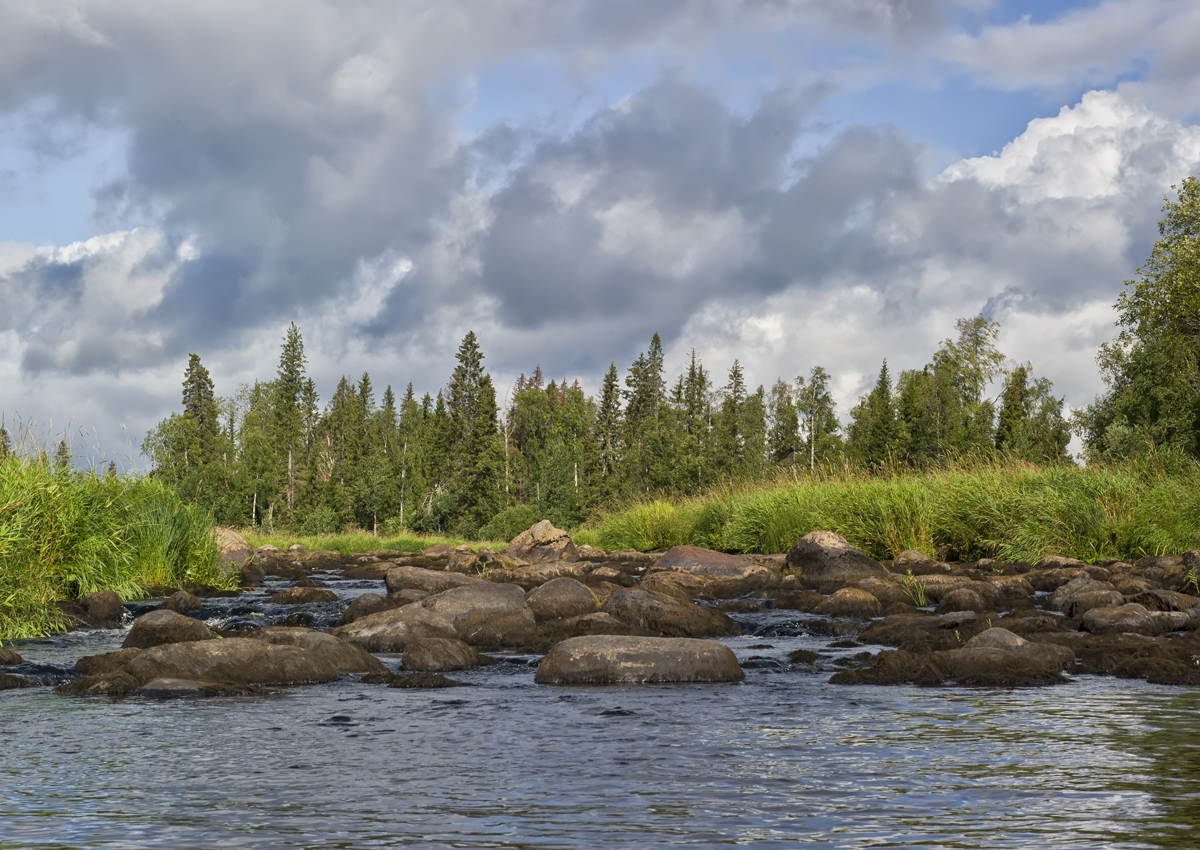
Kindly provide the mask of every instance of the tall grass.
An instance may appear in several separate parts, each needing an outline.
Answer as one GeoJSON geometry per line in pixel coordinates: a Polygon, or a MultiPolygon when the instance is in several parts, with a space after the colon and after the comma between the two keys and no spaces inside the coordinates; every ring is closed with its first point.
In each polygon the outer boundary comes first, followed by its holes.
{"type": "Polygon", "coordinates": [[[417,553],[431,546],[444,543],[455,546],[467,543],[473,550],[487,546],[495,550],[503,549],[508,541],[468,541],[458,538],[431,534],[409,533],[394,535],[375,535],[365,531],[317,535],[290,534],[286,532],[266,533],[257,528],[238,530],[252,546],[272,545],[284,550],[294,544],[302,545],[311,551],[334,551],[346,555],[386,549],[410,553],[417,553]]]}
{"type": "Polygon", "coordinates": [[[595,521],[593,532],[601,547],[649,550],[687,543],[740,552],[784,552],[805,533],[815,529],[834,530],[856,546],[880,559],[891,558],[907,548],[933,555],[946,546],[959,558],[995,557],[1007,561],[1036,561],[1050,553],[1092,560],[1101,556],[1127,557],[1185,551],[1200,545],[1200,463],[1180,457],[1162,456],[1124,465],[1039,467],[1007,458],[965,459],[947,468],[924,472],[896,471],[874,476],[846,471],[725,490],[690,500],[639,502],[595,521]]]}
{"type": "Polygon", "coordinates": [[[230,582],[216,565],[217,550],[208,514],[183,502],[165,485],[153,479],[111,476],[57,470],[43,458],[11,455],[0,458],[0,640],[43,635],[66,627],[55,601],[83,596],[94,591],[112,590],[126,600],[144,597],[146,588],[157,585],[177,586],[189,582],[228,586],[230,582]]]}

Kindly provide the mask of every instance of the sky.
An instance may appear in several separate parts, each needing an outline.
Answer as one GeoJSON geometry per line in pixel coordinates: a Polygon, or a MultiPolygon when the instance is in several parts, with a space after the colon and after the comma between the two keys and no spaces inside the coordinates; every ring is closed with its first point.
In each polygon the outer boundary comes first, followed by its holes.
{"type": "Polygon", "coordinates": [[[720,387],[736,357],[752,387],[827,368],[843,419],[887,359],[892,374],[926,364],[960,318],[982,314],[1000,323],[999,347],[1013,364],[1027,361],[1075,409],[1104,390],[1094,355],[1115,334],[1113,304],[1152,246],[1164,198],[1184,177],[1200,173],[1200,5],[1186,0],[993,2],[980,0],[484,0],[463,4],[414,0],[0,1],[0,416],[48,440],[67,433],[78,455],[135,464],[146,431],[178,409],[187,356],[198,353],[223,397],[274,375],[286,327],[297,323],[322,401],[342,375],[432,394],[447,383],[461,337],[474,329],[500,394],[536,367],[595,391],[611,361],[623,372],[658,332],[672,381],[693,348],[720,387]]]}

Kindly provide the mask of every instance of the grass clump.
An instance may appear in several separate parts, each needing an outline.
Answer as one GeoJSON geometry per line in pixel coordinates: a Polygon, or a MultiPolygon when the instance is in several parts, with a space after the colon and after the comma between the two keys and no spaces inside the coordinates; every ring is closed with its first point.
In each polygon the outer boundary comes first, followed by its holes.
{"type": "Polygon", "coordinates": [[[343,555],[347,555],[387,549],[410,553],[417,553],[433,545],[448,544],[454,547],[465,543],[475,550],[485,547],[498,551],[507,545],[507,541],[486,540],[482,541],[469,541],[454,537],[417,533],[384,534],[376,535],[366,531],[351,531],[327,534],[311,535],[281,531],[266,533],[260,528],[239,529],[240,534],[254,547],[272,545],[285,550],[296,543],[311,551],[335,551],[343,555]]]}
{"type": "Polygon", "coordinates": [[[97,475],[92,472],[73,472],[40,459],[11,454],[0,456],[0,640],[40,636],[64,629],[66,624],[55,602],[109,589],[127,600],[144,597],[146,588],[157,585],[178,586],[186,582],[228,586],[232,583],[216,565],[217,550],[209,516],[198,508],[183,503],[168,487],[154,479],[97,475]]]}
{"type": "Polygon", "coordinates": [[[653,501],[630,506],[600,518],[593,526],[599,546],[648,550],[689,543],[732,552],[785,553],[801,536],[815,529],[832,530],[877,559],[891,559],[908,548],[936,557],[940,551],[962,559],[992,557],[1007,561],[1035,562],[1050,554],[1093,560],[1105,556],[1124,558],[1185,551],[1200,545],[1200,462],[1178,456],[1159,456],[1124,464],[1040,467],[1010,458],[969,458],[949,467],[926,471],[892,471],[882,475],[847,471],[745,487],[678,502],[653,501]]]}

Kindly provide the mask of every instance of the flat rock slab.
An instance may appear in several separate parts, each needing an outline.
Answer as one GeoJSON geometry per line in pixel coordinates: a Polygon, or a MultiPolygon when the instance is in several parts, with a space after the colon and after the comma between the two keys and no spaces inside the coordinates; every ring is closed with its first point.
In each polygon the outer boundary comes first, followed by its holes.
{"type": "Polygon", "coordinates": [[[570,638],[556,645],[545,657],[537,669],[534,681],[540,684],[641,684],[737,682],[743,680],[744,674],[732,650],[720,642],[700,639],[631,637],[605,635],[570,638]]]}

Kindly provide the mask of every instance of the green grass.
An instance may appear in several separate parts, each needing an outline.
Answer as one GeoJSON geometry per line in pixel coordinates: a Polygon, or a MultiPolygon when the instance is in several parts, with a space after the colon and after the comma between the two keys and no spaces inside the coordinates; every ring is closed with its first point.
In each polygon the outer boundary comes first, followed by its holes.
{"type": "Polygon", "coordinates": [[[874,476],[845,472],[729,489],[692,500],[639,502],[591,522],[589,530],[600,547],[650,550],[688,543],[734,552],[785,553],[796,540],[813,529],[832,530],[879,559],[892,558],[907,548],[934,556],[942,545],[964,560],[984,557],[1033,562],[1052,554],[1091,560],[1104,556],[1126,557],[1187,551],[1200,545],[1200,463],[1169,455],[1123,465],[1038,467],[1010,459],[968,459],[948,468],[924,472],[898,472],[874,476]]]}
{"type": "Polygon", "coordinates": [[[101,590],[113,590],[126,600],[144,597],[144,589],[155,585],[178,586],[185,582],[232,586],[215,563],[216,547],[208,514],[182,502],[167,486],[150,478],[104,477],[89,472],[57,473],[43,460],[14,455],[0,459],[0,640],[39,636],[64,629],[65,622],[55,603],[101,590]]]}
{"type": "Polygon", "coordinates": [[[237,530],[253,546],[272,545],[284,550],[294,544],[302,545],[311,551],[336,551],[344,555],[387,549],[411,553],[419,552],[431,546],[445,543],[454,547],[466,543],[474,551],[484,547],[499,551],[507,545],[507,541],[468,541],[451,537],[413,533],[398,535],[383,535],[377,536],[365,531],[318,535],[291,534],[285,531],[266,533],[259,527],[237,530]]]}

